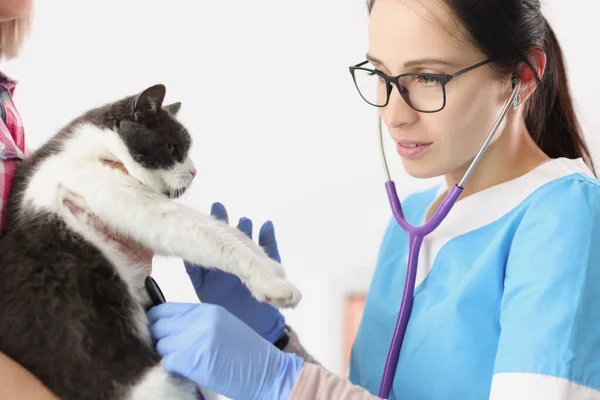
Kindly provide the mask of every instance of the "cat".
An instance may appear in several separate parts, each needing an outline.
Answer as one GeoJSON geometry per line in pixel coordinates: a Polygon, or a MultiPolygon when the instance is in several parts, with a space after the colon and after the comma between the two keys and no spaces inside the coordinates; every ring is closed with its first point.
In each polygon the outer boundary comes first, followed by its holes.
{"type": "Polygon", "coordinates": [[[294,307],[301,299],[300,291],[287,280],[282,266],[268,257],[265,251],[242,232],[212,217],[175,202],[191,185],[196,171],[190,156],[191,136],[177,118],[181,102],[162,106],[167,88],[159,83],[139,93],[89,110],[73,120],[18,166],[7,207],[5,228],[0,239],[0,350],[24,366],[63,400],[109,400],[195,399],[197,387],[192,383],[169,374],[162,368],[149,334],[145,309],[149,299],[144,289],[145,269],[131,263],[93,228],[65,206],[67,200],[89,210],[111,229],[131,237],[160,255],[175,256],[197,264],[215,267],[239,276],[256,298],[279,307],[294,307]],[[121,162],[128,173],[106,166],[101,160],[121,162]]]}

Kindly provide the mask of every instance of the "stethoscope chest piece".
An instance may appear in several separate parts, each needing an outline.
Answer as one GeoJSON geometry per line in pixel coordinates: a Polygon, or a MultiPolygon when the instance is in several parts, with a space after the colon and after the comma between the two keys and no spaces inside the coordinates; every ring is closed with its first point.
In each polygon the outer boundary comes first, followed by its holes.
{"type": "Polygon", "coordinates": [[[148,307],[148,309],[158,305],[167,302],[160,288],[154,279],[149,275],[145,280],[145,288],[148,295],[150,299],[151,303],[148,307]]]}

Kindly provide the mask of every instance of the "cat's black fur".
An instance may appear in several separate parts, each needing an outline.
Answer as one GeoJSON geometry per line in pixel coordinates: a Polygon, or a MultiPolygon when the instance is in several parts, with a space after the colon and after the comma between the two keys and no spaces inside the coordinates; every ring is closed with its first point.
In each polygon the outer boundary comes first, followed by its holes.
{"type": "Polygon", "coordinates": [[[177,112],[180,103],[163,107],[164,86],[157,85],[141,93],[95,109],[74,120],[18,167],[8,206],[7,218],[0,242],[0,350],[29,370],[63,400],[118,400],[127,388],[148,368],[160,362],[153,348],[142,341],[136,334],[132,310],[138,306],[113,266],[99,250],[72,231],[55,215],[48,213],[36,214],[20,209],[22,194],[34,169],[44,160],[60,150],[63,142],[71,136],[79,123],[85,122],[108,128],[117,128],[133,157],[148,168],[166,167],[185,158],[190,146],[190,138],[185,128],[170,115],[177,112]]]}

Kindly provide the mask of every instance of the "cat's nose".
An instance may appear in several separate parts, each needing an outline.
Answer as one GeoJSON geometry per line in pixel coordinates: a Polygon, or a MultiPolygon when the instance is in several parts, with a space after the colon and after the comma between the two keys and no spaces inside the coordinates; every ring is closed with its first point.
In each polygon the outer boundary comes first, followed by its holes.
{"type": "Polygon", "coordinates": [[[194,177],[195,179],[196,174],[197,176],[197,171],[194,167],[194,169],[189,170],[189,172],[193,179],[194,177]]]}

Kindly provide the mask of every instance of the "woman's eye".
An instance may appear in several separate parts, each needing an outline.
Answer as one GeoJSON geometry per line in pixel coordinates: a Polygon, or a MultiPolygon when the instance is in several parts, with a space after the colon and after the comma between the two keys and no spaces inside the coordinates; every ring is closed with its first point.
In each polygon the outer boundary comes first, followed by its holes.
{"type": "Polygon", "coordinates": [[[437,77],[428,75],[418,75],[420,76],[416,76],[416,80],[420,83],[421,83],[427,86],[435,86],[440,84],[440,80],[437,77]]]}

